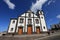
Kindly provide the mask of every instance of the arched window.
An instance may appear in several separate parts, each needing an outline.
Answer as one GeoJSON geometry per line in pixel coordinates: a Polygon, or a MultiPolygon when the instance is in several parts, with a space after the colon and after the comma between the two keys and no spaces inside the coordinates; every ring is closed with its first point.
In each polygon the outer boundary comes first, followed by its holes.
{"type": "Polygon", "coordinates": [[[45,29],[45,25],[43,28],[45,29]]]}
{"type": "Polygon", "coordinates": [[[38,23],[39,25],[39,20],[37,19],[35,19],[37,25],[38,23]]]}
{"type": "Polygon", "coordinates": [[[23,18],[20,18],[20,23],[23,23],[23,18]]]}
{"type": "Polygon", "coordinates": [[[31,13],[29,13],[28,16],[31,17],[31,13]]]}
{"type": "Polygon", "coordinates": [[[11,28],[11,31],[13,31],[13,28],[11,28]]]}
{"type": "Polygon", "coordinates": [[[23,18],[20,18],[20,23],[23,23],[23,18]]]}
{"type": "Polygon", "coordinates": [[[28,19],[28,24],[31,24],[32,23],[32,19],[28,19]]]}
{"type": "Polygon", "coordinates": [[[42,19],[44,18],[42,17],[41,17],[42,19]]]}
{"type": "Polygon", "coordinates": [[[13,20],[13,23],[15,23],[15,20],[13,20]]]}

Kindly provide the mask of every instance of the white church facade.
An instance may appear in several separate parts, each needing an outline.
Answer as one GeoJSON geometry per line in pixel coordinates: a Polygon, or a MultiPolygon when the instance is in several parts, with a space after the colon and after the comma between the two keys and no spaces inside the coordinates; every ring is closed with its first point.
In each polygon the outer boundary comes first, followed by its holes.
{"type": "Polygon", "coordinates": [[[47,32],[48,31],[45,20],[43,11],[39,11],[41,10],[37,11],[37,13],[35,14],[31,11],[26,11],[28,12],[24,13],[17,18],[12,18],[9,25],[8,29],[8,33],[15,34],[16,33],[20,35],[21,34],[25,34],[23,33],[30,34],[35,33],[39,34],[41,32],[47,32]],[[37,14],[39,15],[36,15],[37,14]]]}

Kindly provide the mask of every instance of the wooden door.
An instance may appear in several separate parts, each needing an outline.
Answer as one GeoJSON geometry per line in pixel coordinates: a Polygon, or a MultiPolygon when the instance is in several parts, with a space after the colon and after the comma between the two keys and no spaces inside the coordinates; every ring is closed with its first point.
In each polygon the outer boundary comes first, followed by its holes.
{"type": "Polygon", "coordinates": [[[37,27],[36,29],[36,33],[39,34],[40,32],[40,27],[37,27]]]}
{"type": "Polygon", "coordinates": [[[23,34],[23,27],[19,27],[18,29],[18,33],[19,35],[23,34]]]}
{"type": "Polygon", "coordinates": [[[32,34],[32,26],[28,26],[27,33],[28,34],[32,34]]]}

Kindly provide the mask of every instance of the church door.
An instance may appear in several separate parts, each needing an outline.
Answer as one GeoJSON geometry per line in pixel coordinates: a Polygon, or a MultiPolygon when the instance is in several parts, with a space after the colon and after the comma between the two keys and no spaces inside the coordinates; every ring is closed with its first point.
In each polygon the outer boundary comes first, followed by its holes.
{"type": "Polygon", "coordinates": [[[40,32],[40,27],[36,27],[36,33],[39,34],[40,32]]]}
{"type": "Polygon", "coordinates": [[[27,34],[32,34],[32,26],[28,26],[27,30],[27,34]]]}
{"type": "Polygon", "coordinates": [[[19,35],[23,34],[23,27],[19,27],[18,29],[18,33],[19,35]]]}

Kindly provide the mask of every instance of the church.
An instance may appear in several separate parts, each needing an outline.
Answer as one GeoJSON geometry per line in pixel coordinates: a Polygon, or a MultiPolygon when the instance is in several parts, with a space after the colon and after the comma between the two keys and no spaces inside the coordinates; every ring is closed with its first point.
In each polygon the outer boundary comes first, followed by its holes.
{"type": "Polygon", "coordinates": [[[39,10],[36,12],[36,14],[30,10],[26,12],[21,15],[17,18],[11,18],[10,23],[8,29],[8,33],[11,34],[16,34],[20,35],[25,34],[35,34],[33,33],[40,34],[42,32],[47,32],[48,31],[45,20],[43,11],[39,10]]]}

